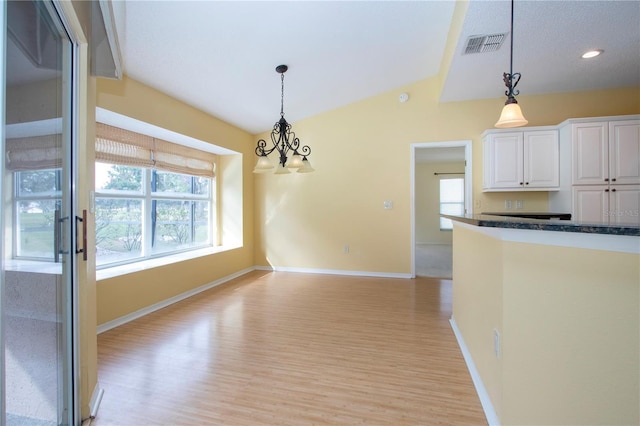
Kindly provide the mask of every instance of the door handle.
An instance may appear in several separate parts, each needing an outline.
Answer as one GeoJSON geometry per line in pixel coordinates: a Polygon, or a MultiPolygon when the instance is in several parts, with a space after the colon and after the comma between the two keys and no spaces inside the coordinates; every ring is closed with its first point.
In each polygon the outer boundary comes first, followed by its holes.
{"type": "Polygon", "coordinates": [[[64,250],[63,243],[63,232],[62,228],[65,221],[69,219],[69,217],[61,217],[61,211],[57,208],[54,213],[54,262],[60,262],[60,254],[69,254],[70,251],[64,250]]]}
{"type": "Polygon", "coordinates": [[[87,210],[85,209],[82,213],[82,217],[77,216],[75,217],[76,223],[76,231],[75,252],[77,254],[82,253],[83,255],[82,257],[85,262],[87,259],[87,210]],[[79,238],[77,236],[77,232],[79,227],[78,222],[82,223],[82,240],[83,244],[81,249],[78,248],[78,242],[79,238]]]}

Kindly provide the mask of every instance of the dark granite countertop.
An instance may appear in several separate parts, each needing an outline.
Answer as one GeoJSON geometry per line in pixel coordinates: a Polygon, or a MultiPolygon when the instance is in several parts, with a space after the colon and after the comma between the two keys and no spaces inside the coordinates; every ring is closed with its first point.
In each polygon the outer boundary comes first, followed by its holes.
{"type": "Polygon", "coordinates": [[[482,227],[506,228],[511,229],[536,230],[566,232],[634,236],[640,236],[640,220],[638,225],[615,224],[611,225],[602,223],[588,223],[566,220],[558,220],[534,219],[504,216],[497,216],[484,214],[457,216],[444,214],[440,216],[456,221],[482,227]]]}
{"type": "Polygon", "coordinates": [[[516,212],[481,212],[482,215],[502,216],[513,217],[525,218],[538,219],[552,219],[571,220],[571,213],[543,212],[528,212],[518,211],[516,212]]]}

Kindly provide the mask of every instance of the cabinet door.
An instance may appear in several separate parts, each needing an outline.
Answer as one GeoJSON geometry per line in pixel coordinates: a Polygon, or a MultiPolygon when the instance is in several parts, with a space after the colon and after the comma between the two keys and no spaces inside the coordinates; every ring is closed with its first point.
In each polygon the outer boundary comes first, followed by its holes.
{"type": "Polygon", "coordinates": [[[609,199],[609,185],[594,185],[592,186],[573,186],[573,212],[572,219],[579,222],[598,223],[608,223],[609,199]]]}
{"type": "Polygon", "coordinates": [[[523,144],[524,156],[524,184],[525,188],[559,188],[559,143],[557,130],[545,131],[525,132],[523,144]]]}
{"type": "Polygon", "coordinates": [[[488,144],[485,150],[488,160],[483,163],[486,168],[486,177],[485,188],[520,188],[524,186],[523,175],[523,136],[522,132],[514,132],[489,135],[485,141],[488,144]]]}
{"type": "Polygon", "coordinates": [[[609,177],[612,183],[617,184],[640,184],[640,120],[628,120],[628,121],[609,122],[609,177]]]}
{"type": "Polygon", "coordinates": [[[640,185],[618,185],[610,187],[610,194],[608,214],[609,218],[611,224],[625,224],[640,225],[640,185]]]}
{"type": "Polygon", "coordinates": [[[573,185],[579,185],[585,184],[594,185],[604,184],[608,181],[608,122],[594,122],[592,123],[577,123],[572,125],[573,164],[572,163],[573,175],[573,185]]]}

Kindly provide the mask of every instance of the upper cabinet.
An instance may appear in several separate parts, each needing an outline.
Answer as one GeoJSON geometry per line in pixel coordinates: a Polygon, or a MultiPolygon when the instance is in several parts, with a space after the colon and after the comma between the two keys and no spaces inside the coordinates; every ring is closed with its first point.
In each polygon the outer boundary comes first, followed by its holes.
{"type": "Polygon", "coordinates": [[[572,124],[572,150],[573,154],[572,169],[572,185],[633,184],[640,184],[640,120],[606,121],[578,123],[572,124]]]}
{"type": "Polygon", "coordinates": [[[559,143],[557,130],[524,130],[520,131],[486,131],[483,140],[483,166],[484,172],[483,187],[484,191],[550,191],[559,189],[559,143]]]}
{"type": "Polygon", "coordinates": [[[571,119],[560,124],[561,171],[560,190],[549,195],[549,210],[562,212],[571,211],[573,220],[592,223],[625,224],[640,225],[640,115],[571,119]]]}
{"type": "Polygon", "coordinates": [[[640,184],[640,120],[627,120],[629,121],[609,122],[609,173],[610,181],[616,184],[640,184]]]}

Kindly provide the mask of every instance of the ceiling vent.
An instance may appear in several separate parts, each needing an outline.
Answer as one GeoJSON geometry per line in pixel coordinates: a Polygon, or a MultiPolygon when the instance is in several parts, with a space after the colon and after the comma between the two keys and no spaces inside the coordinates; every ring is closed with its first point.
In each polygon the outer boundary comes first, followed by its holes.
{"type": "Polygon", "coordinates": [[[507,34],[505,33],[501,33],[497,34],[477,36],[470,36],[467,42],[464,54],[477,53],[482,53],[495,51],[499,49],[503,42],[507,34]]]}

